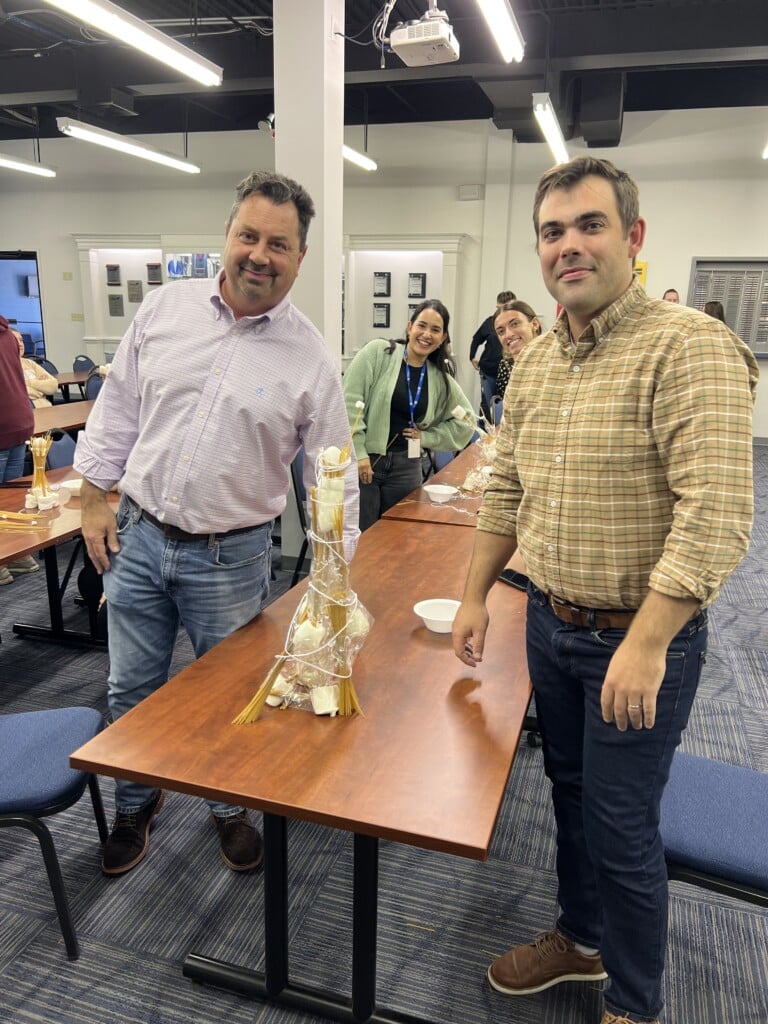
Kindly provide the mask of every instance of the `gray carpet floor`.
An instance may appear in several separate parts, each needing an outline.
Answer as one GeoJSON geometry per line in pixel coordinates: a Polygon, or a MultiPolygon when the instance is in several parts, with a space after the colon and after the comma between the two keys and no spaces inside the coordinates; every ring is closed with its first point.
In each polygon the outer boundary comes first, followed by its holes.
{"type": "MultiPolygon", "coordinates": [[[[88,799],[49,821],[56,842],[80,940],[82,957],[73,964],[66,957],[39,851],[31,835],[17,829],[0,831],[0,1021],[15,1024],[273,1024],[310,1024],[323,1019],[195,984],[181,977],[180,963],[189,950],[257,967],[263,964],[262,875],[238,876],[223,867],[204,803],[172,792],[152,832],[151,852],[141,868],[121,879],[108,879],[99,871],[100,849],[88,799]]],[[[383,1004],[443,1024],[598,1024],[602,1008],[601,988],[567,983],[540,995],[510,1000],[491,991],[483,979],[488,962],[511,945],[550,927],[557,915],[553,825],[540,751],[521,743],[489,859],[483,864],[385,842],[381,844],[378,990],[383,1004]]],[[[751,549],[713,608],[710,654],[683,747],[689,751],[768,772],[768,574],[768,448],[755,448],[757,516],[751,549]]],[[[672,885],[669,963],[665,978],[665,1024],[768,1024],[768,912],[676,883],[672,885]]],[[[309,823],[289,823],[291,974],[293,981],[349,992],[352,852],[350,838],[309,823]]],[[[105,710],[106,652],[78,651],[13,637],[11,623],[46,619],[45,582],[41,572],[0,589],[0,713],[82,703],[105,710]]],[[[85,628],[85,613],[74,605],[72,585],[64,601],[69,625],[85,628]]],[[[180,635],[172,671],[180,669],[193,658],[188,638],[180,635]]],[[[109,816],[112,812],[111,783],[101,780],[109,816]]],[[[289,575],[278,572],[275,593],[285,590],[289,575]]]]}

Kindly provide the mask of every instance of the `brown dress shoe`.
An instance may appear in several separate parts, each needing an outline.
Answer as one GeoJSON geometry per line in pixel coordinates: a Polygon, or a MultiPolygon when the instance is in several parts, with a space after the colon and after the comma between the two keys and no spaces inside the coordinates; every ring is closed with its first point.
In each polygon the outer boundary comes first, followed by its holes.
{"type": "Polygon", "coordinates": [[[574,943],[555,930],[541,934],[529,945],[515,947],[491,964],[487,973],[489,982],[495,990],[508,995],[524,995],[533,994],[565,981],[601,981],[607,978],[600,955],[588,956],[576,950],[574,943]]]}
{"type": "Polygon", "coordinates": [[[235,871],[246,871],[255,869],[261,864],[263,853],[263,845],[260,833],[251,822],[247,811],[243,809],[237,814],[227,817],[212,816],[219,834],[222,858],[229,868],[235,871]]]}
{"type": "Polygon", "coordinates": [[[163,790],[158,790],[154,797],[145,807],[134,813],[117,813],[113,827],[104,848],[102,863],[102,873],[109,875],[117,875],[127,872],[140,863],[148,851],[150,825],[164,803],[165,794],[163,790]]]}

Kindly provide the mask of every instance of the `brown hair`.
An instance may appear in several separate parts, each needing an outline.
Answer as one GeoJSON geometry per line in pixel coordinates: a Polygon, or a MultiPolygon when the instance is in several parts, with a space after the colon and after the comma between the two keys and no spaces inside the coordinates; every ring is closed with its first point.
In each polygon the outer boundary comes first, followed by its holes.
{"type": "Polygon", "coordinates": [[[540,319],[529,304],[521,300],[517,300],[504,303],[499,308],[494,318],[494,329],[496,320],[502,312],[513,311],[522,313],[529,321],[538,320],[538,328],[535,332],[534,336],[539,336],[542,332],[542,328],[540,319]]]}
{"type": "Polygon", "coordinates": [[[539,181],[534,199],[533,220],[536,235],[538,240],[539,228],[539,215],[542,202],[555,189],[569,190],[586,177],[597,176],[609,181],[612,185],[625,237],[639,217],[639,192],[636,184],[627,173],[618,169],[609,160],[586,156],[580,156],[566,163],[557,165],[546,172],[539,181]]]}

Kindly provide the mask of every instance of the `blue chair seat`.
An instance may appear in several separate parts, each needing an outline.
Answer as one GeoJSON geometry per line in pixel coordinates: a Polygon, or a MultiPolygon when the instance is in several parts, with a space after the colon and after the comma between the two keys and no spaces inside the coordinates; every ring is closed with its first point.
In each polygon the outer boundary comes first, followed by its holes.
{"type": "Polygon", "coordinates": [[[661,831],[670,878],[682,880],[768,907],[768,774],[677,751],[673,760],[670,778],[661,805],[661,831]]]}
{"type": "Polygon", "coordinates": [[[104,724],[102,715],[94,709],[82,707],[58,709],[0,715],[0,828],[22,827],[34,832],[40,844],[69,959],[77,959],[79,951],[56,852],[50,832],[40,818],[65,810],[78,801],[88,785],[101,841],[106,841],[108,830],[96,776],[69,767],[69,755],[100,732],[104,724]]]}

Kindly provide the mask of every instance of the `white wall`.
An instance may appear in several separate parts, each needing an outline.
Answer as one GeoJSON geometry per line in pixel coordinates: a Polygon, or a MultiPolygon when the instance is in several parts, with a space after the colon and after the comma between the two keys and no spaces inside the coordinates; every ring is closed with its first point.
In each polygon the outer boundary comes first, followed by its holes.
{"type": "MultiPolygon", "coordinates": [[[[466,234],[459,256],[451,335],[461,368],[459,380],[471,395],[478,382],[468,362],[469,340],[497,291],[509,287],[541,313],[546,327],[551,325],[555,306],[541,283],[530,216],[535,182],[551,161],[545,146],[513,146],[507,256],[497,273],[485,272],[483,226],[489,219],[484,200],[459,201],[458,184],[489,184],[491,197],[497,185],[498,166],[487,160],[489,140],[496,129],[482,121],[432,125],[376,126],[370,130],[369,151],[382,170],[373,176],[345,169],[344,234],[466,234]]],[[[672,285],[686,296],[693,257],[738,256],[768,258],[768,175],[760,154],[764,133],[765,110],[747,108],[736,111],[695,111],[625,116],[623,145],[615,150],[596,150],[633,174],[640,186],[642,212],[650,225],[643,255],[648,264],[647,290],[656,296],[672,285]]],[[[0,177],[0,222],[3,226],[3,249],[35,249],[39,254],[41,296],[49,355],[64,367],[82,348],[83,324],[71,318],[84,312],[74,234],[151,234],[222,235],[234,185],[249,168],[243,162],[244,140],[239,132],[232,140],[237,156],[227,174],[222,172],[228,135],[212,136],[218,174],[194,186],[146,177],[143,190],[125,190],[126,158],[120,158],[121,179],[111,177],[109,167],[96,179],[83,180],[83,191],[61,192],[43,180],[15,181],[10,193],[0,177]]],[[[768,439],[768,361],[760,361],[765,370],[759,391],[754,433],[768,439]]],[[[312,233],[302,274],[312,273],[312,233]]]]}

